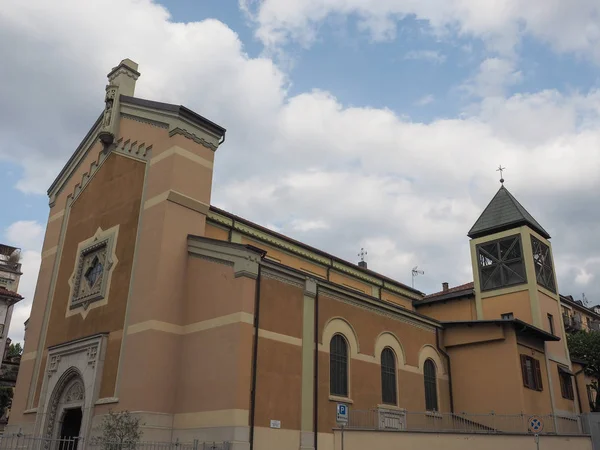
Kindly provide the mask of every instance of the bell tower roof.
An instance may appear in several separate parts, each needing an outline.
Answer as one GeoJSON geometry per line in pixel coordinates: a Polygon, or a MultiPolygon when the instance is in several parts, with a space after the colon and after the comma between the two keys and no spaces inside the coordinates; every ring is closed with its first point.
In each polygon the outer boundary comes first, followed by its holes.
{"type": "Polygon", "coordinates": [[[527,225],[548,240],[550,236],[545,230],[515,198],[503,184],[477,220],[468,233],[469,238],[475,238],[516,227],[523,225],[527,225]]]}

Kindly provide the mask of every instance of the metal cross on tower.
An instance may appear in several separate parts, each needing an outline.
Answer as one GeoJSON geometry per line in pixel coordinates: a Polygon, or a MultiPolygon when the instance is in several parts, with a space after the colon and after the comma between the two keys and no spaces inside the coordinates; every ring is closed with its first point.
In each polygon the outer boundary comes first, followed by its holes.
{"type": "Polygon", "coordinates": [[[495,170],[500,172],[500,181],[502,185],[504,183],[503,172],[506,168],[501,165],[499,165],[498,169],[495,170]]]}
{"type": "Polygon", "coordinates": [[[364,248],[361,248],[361,250],[359,254],[356,256],[359,256],[361,261],[363,261],[365,260],[365,256],[367,256],[367,251],[364,250],[364,248]]]}

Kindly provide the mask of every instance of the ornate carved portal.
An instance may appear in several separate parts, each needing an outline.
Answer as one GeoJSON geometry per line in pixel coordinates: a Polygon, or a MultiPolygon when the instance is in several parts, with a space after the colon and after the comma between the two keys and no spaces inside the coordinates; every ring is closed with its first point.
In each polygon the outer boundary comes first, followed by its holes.
{"type": "MultiPolygon", "coordinates": [[[[62,376],[55,387],[51,397],[48,409],[45,430],[45,437],[52,439],[63,439],[76,438],[80,435],[81,420],[83,413],[85,398],[85,390],[82,377],[78,370],[74,368],[70,368],[62,376]]],[[[51,449],[51,441],[45,441],[45,449],[51,449]]]]}
{"type": "MultiPolygon", "coordinates": [[[[55,346],[49,348],[45,376],[40,395],[39,408],[35,426],[35,434],[46,437],[51,440],[62,439],[76,439],[80,448],[83,444],[83,440],[77,438],[84,438],[89,435],[94,408],[94,404],[98,401],[106,344],[108,337],[108,333],[102,333],[55,346]]],[[[51,446],[41,449],[62,450],[51,446]]],[[[76,450],[71,443],[68,450],[76,450]]]]}

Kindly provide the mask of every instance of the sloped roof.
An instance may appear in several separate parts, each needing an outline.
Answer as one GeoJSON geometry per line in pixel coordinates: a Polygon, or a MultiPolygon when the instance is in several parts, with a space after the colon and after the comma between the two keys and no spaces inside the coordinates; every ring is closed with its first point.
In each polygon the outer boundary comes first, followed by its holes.
{"type": "Polygon", "coordinates": [[[0,296],[7,297],[9,297],[20,300],[24,298],[23,297],[17,293],[9,290],[1,286],[0,289],[0,296]]]}
{"type": "Polygon", "coordinates": [[[477,220],[471,229],[468,233],[469,237],[474,238],[495,232],[502,231],[516,226],[527,225],[547,239],[551,237],[544,229],[514,197],[506,188],[502,185],[496,194],[477,220]]]}
{"type": "Polygon", "coordinates": [[[424,299],[428,299],[440,296],[451,293],[459,292],[464,291],[469,291],[473,289],[474,287],[474,282],[470,282],[450,288],[444,291],[444,290],[434,293],[425,296],[424,299]]]}

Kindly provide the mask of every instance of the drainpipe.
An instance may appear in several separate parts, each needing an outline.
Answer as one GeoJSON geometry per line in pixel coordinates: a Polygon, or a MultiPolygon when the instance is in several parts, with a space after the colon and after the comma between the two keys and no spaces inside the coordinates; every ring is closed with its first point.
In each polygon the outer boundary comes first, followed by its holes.
{"type": "Polygon", "coordinates": [[[257,371],[258,342],[259,332],[259,319],[260,297],[261,271],[261,263],[258,266],[258,272],[256,281],[255,292],[254,324],[254,341],[252,359],[252,380],[251,395],[249,440],[250,450],[253,450],[254,446],[254,427],[255,421],[256,399],[257,371]]]}
{"type": "MultiPolygon", "coordinates": [[[[314,427],[313,425],[314,433],[314,449],[317,450],[318,444],[318,355],[319,357],[318,350],[318,316],[319,308],[318,304],[319,292],[319,286],[317,282],[315,298],[314,329],[314,344],[315,348],[314,359],[314,396],[313,403],[314,427]]],[[[329,268],[327,274],[329,276],[329,268]]]]}
{"type": "Polygon", "coordinates": [[[577,378],[578,375],[584,372],[584,371],[583,367],[582,369],[574,374],[575,386],[575,387],[577,394],[577,402],[579,410],[579,414],[582,414],[582,405],[580,396],[579,391],[578,383],[577,378]]]}
{"type": "Polygon", "coordinates": [[[436,328],[436,342],[438,348],[445,357],[447,361],[448,373],[449,395],[450,407],[451,413],[454,413],[453,390],[452,385],[451,364],[449,354],[444,350],[440,344],[440,332],[439,328],[436,328]]]}

